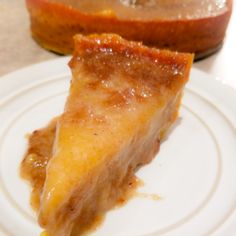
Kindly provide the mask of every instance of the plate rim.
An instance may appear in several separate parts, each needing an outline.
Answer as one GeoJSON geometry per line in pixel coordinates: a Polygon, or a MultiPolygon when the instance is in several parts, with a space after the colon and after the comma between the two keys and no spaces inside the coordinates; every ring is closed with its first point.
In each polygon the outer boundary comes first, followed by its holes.
{"type": "MultiPolygon", "coordinates": [[[[40,84],[45,82],[48,78],[52,79],[52,77],[56,78],[63,76],[68,76],[70,73],[69,68],[67,64],[70,58],[70,56],[60,58],[46,61],[25,67],[0,77],[0,106],[6,101],[16,94],[20,92],[28,87],[29,88],[36,83],[40,84]],[[49,71],[44,69],[50,66],[51,68],[49,71]],[[4,90],[2,95],[1,90],[4,90]],[[32,75],[32,71],[34,72],[32,75]]],[[[214,104],[218,103],[216,106],[218,110],[228,118],[231,122],[236,133],[236,106],[232,106],[232,99],[236,99],[236,91],[234,88],[215,77],[200,70],[193,67],[191,71],[190,78],[191,78],[187,85],[188,88],[192,88],[197,89],[197,92],[204,98],[214,104]],[[198,79],[194,78],[193,74],[198,75],[198,79]]],[[[222,228],[220,231],[224,230],[225,223],[229,224],[226,229],[233,228],[236,232],[236,225],[235,227],[236,217],[236,206],[234,211],[227,220],[221,227],[222,228]]]]}

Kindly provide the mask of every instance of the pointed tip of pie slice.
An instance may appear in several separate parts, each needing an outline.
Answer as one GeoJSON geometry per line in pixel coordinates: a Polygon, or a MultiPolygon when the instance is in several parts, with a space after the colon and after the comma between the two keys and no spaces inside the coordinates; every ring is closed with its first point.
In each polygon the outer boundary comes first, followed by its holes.
{"type": "Polygon", "coordinates": [[[75,222],[79,224],[87,224],[98,213],[104,212],[112,207],[117,198],[122,192],[122,187],[134,173],[137,166],[147,163],[154,157],[159,147],[160,140],[177,116],[182,90],[189,77],[189,73],[193,58],[193,55],[153,49],[144,46],[140,43],[130,42],[112,34],[104,34],[102,35],[94,35],[87,37],[79,35],[75,36],[75,52],[70,64],[73,74],[70,91],[64,111],[57,124],[57,132],[54,144],[54,153],[47,167],[46,179],[42,196],[39,214],[39,222],[51,235],[64,236],[69,236],[75,222]]]}

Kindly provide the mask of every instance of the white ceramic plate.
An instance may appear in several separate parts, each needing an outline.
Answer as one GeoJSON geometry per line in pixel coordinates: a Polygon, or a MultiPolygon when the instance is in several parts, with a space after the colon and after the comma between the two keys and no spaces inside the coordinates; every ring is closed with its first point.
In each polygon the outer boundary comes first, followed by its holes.
{"type": "MultiPolygon", "coordinates": [[[[236,92],[232,89],[221,84],[208,75],[193,68],[190,81],[187,86],[180,114],[180,118],[169,137],[162,145],[158,157],[149,165],[144,167],[138,172],[138,176],[144,181],[145,185],[137,190],[142,193],[161,195],[162,199],[157,201],[150,198],[135,197],[124,206],[109,212],[104,222],[98,230],[91,235],[96,236],[152,236],[156,235],[175,236],[186,236],[215,235],[219,236],[236,235],[236,104],[236,92]]],[[[69,58],[60,58],[62,59],[47,62],[32,66],[0,78],[0,230],[0,235],[27,236],[38,236],[41,231],[36,222],[34,214],[29,205],[30,187],[19,176],[19,166],[26,149],[27,141],[24,135],[43,126],[53,117],[62,112],[70,81],[70,72],[66,65],[69,58]]]]}

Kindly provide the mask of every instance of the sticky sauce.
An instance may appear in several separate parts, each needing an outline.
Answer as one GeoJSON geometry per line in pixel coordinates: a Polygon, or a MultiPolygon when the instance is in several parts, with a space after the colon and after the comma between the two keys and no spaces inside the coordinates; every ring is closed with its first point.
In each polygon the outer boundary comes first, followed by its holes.
{"type": "Polygon", "coordinates": [[[136,192],[136,197],[148,199],[155,201],[158,201],[163,199],[160,195],[156,194],[152,194],[146,193],[136,192]]]}
{"type": "Polygon", "coordinates": [[[152,193],[145,193],[139,192],[138,188],[144,186],[145,184],[142,180],[136,177],[134,177],[133,180],[130,181],[129,186],[127,190],[121,198],[119,199],[118,200],[116,207],[121,207],[127,203],[130,199],[135,198],[139,198],[146,199],[154,201],[159,201],[163,199],[160,195],[152,193]]]}

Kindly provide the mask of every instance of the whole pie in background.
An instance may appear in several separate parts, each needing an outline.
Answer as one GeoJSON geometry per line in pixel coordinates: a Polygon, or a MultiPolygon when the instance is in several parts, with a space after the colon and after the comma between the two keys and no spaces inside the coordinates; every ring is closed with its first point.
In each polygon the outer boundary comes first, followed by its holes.
{"type": "Polygon", "coordinates": [[[73,36],[78,33],[85,35],[96,33],[115,33],[129,40],[139,41],[149,46],[168,49],[175,51],[194,53],[196,54],[195,59],[199,59],[211,54],[221,47],[232,11],[232,0],[129,0],[102,0],[98,1],[92,0],[26,0],[27,5],[30,15],[32,36],[40,45],[47,49],[63,54],[68,54],[72,53],[74,47],[73,36]]]}

